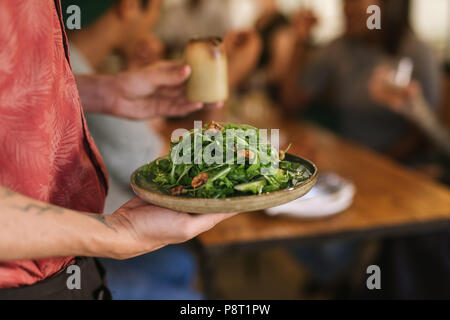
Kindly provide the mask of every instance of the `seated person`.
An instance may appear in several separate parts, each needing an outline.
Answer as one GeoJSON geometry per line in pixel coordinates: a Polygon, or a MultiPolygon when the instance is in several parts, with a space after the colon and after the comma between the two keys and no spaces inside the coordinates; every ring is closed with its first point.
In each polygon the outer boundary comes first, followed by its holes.
{"type": "MultiPolygon", "coordinates": [[[[414,67],[413,76],[422,87],[424,99],[431,108],[438,105],[439,89],[439,63],[431,50],[415,36],[408,23],[409,0],[388,0],[382,1],[364,0],[358,1],[344,0],[343,5],[346,27],[345,34],[306,58],[308,37],[316,20],[308,13],[299,13],[291,26],[280,30],[278,35],[280,43],[295,43],[283,76],[279,77],[283,106],[290,112],[295,111],[326,95],[329,107],[311,106],[307,112],[318,108],[321,121],[334,129],[343,136],[374,150],[392,155],[403,156],[397,152],[399,146],[410,140],[411,125],[404,117],[384,106],[385,101],[373,98],[368,91],[369,80],[375,67],[407,56],[413,61],[414,67]],[[367,7],[373,4],[380,5],[382,13],[382,30],[370,30],[366,27],[367,7]]],[[[348,241],[334,241],[311,247],[299,248],[292,251],[299,260],[311,270],[311,288],[325,288],[332,291],[343,284],[358,254],[360,243],[348,241]]]]}
{"type": "Polygon", "coordinates": [[[393,111],[402,115],[419,126],[435,144],[441,150],[448,156],[450,156],[450,134],[448,130],[440,124],[435,114],[430,110],[434,109],[426,103],[422,90],[419,84],[416,80],[412,80],[407,86],[398,86],[393,83],[392,78],[392,70],[383,66],[376,68],[369,82],[369,93],[374,100],[379,102],[393,111]]]}
{"type": "Polygon", "coordinates": [[[304,30],[310,30],[311,19],[307,17],[301,18],[293,26],[298,32],[291,32],[296,38],[296,49],[291,57],[291,66],[282,81],[282,95],[285,108],[292,110],[300,109],[315,100],[326,95],[329,107],[321,112],[332,113],[336,121],[336,130],[345,137],[377,151],[390,154],[410,136],[411,128],[408,122],[401,116],[385,108],[369,96],[367,85],[372,72],[376,66],[397,60],[403,57],[409,57],[414,65],[413,77],[418,81],[423,89],[424,97],[430,106],[438,106],[440,79],[439,63],[432,50],[415,36],[409,25],[408,17],[409,0],[395,0],[379,1],[365,0],[359,1],[345,0],[343,5],[346,27],[345,34],[324,47],[305,60],[307,40],[304,30]],[[382,30],[370,30],[366,27],[367,7],[375,3],[381,7],[382,30]]]}

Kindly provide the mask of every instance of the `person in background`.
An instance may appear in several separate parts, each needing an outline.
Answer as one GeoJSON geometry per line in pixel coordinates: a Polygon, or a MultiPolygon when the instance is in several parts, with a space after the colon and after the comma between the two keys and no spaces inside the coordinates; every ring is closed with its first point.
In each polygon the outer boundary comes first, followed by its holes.
{"type": "Polygon", "coordinates": [[[383,66],[380,66],[375,69],[368,85],[370,95],[372,99],[387,107],[391,110],[403,116],[418,126],[432,141],[443,153],[450,157],[450,134],[448,130],[440,124],[435,114],[430,110],[434,110],[425,100],[421,87],[417,81],[413,80],[405,86],[401,86],[395,85],[392,78],[393,70],[383,66]]]}
{"type": "MultiPolygon", "coordinates": [[[[318,108],[320,112],[325,113],[332,118],[334,129],[341,135],[376,151],[402,158],[402,146],[413,144],[410,124],[400,115],[384,107],[370,97],[367,86],[374,67],[385,64],[395,64],[400,58],[407,57],[411,59],[414,65],[413,76],[421,85],[425,99],[430,106],[437,106],[440,95],[440,71],[438,59],[430,48],[416,37],[409,25],[409,0],[388,0],[384,1],[370,0],[344,0],[343,5],[346,29],[343,35],[324,47],[307,55],[308,39],[304,31],[312,30],[310,17],[299,16],[293,27],[300,32],[291,32],[292,38],[296,41],[295,50],[291,56],[290,72],[286,73],[281,85],[281,95],[286,109],[292,111],[301,109],[314,102],[325,103],[321,98],[326,97],[328,108],[318,108]],[[381,29],[369,30],[366,25],[367,15],[366,10],[369,5],[378,5],[381,9],[381,29]],[[295,33],[303,36],[294,37],[295,33]]],[[[404,155],[412,150],[404,150],[404,155]]]]}
{"type": "MultiPolygon", "coordinates": [[[[102,0],[93,2],[85,0],[62,0],[62,11],[74,3],[80,7],[82,14],[82,26],[80,30],[73,30],[68,32],[70,55],[74,74],[96,74],[110,55],[115,54],[121,57],[123,68],[130,70],[148,65],[162,59],[152,48],[159,45],[156,38],[151,35],[151,29],[157,20],[162,0],[102,0]]],[[[147,121],[139,121],[98,114],[88,114],[86,118],[91,134],[96,142],[103,157],[110,176],[110,192],[105,205],[105,213],[111,213],[124,201],[129,200],[133,195],[129,185],[129,177],[134,169],[152,160],[160,155],[162,143],[147,121]]]]}
{"type": "Polygon", "coordinates": [[[401,86],[395,84],[393,80],[394,76],[394,71],[386,66],[380,66],[375,69],[369,82],[368,89],[371,97],[391,110],[401,115],[422,131],[434,145],[436,150],[430,150],[430,158],[418,164],[415,168],[416,170],[448,185],[450,184],[450,133],[446,127],[442,125],[437,116],[432,110],[436,109],[428,105],[423,95],[422,89],[417,81],[413,79],[409,84],[401,86]]]}
{"type": "MultiPolygon", "coordinates": [[[[428,106],[434,107],[438,105],[440,82],[439,63],[432,50],[415,36],[409,25],[409,8],[410,4],[408,0],[343,0],[343,6],[346,30],[343,35],[324,47],[312,52],[310,49],[310,34],[317,21],[312,12],[298,13],[289,27],[278,31],[274,41],[288,44],[290,48],[283,76],[279,77],[280,95],[285,109],[289,112],[295,112],[309,106],[304,112],[304,116],[308,116],[347,138],[376,151],[400,158],[412,152],[414,147],[405,150],[404,145],[415,146],[415,130],[404,117],[384,106],[381,101],[372,98],[368,89],[369,81],[374,69],[381,65],[397,63],[400,58],[409,57],[414,65],[413,76],[423,89],[423,96],[428,106]],[[366,26],[367,15],[366,10],[370,5],[378,5],[381,9],[381,30],[369,30],[366,26]]],[[[299,261],[311,271],[310,293],[325,291],[335,294],[338,287],[346,291],[350,271],[358,260],[358,253],[361,249],[361,243],[350,241],[334,241],[311,247],[299,248],[292,251],[299,261]]],[[[284,48],[281,44],[274,48],[284,48]]]]}
{"type": "MultiPolygon", "coordinates": [[[[302,32],[291,26],[299,19],[290,17],[281,11],[277,1],[273,0],[252,0],[248,2],[255,4],[256,19],[254,19],[252,27],[261,39],[261,49],[257,60],[252,64],[247,63],[246,74],[237,84],[235,92],[227,106],[228,117],[242,120],[263,127],[270,125],[269,122],[281,122],[282,115],[279,111],[280,97],[280,85],[285,74],[291,71],[290,58],[295,47],[295,41],[291,40],[296,37],[300,37],[302,32]],[[295,37],[290,36],[295,29],[295,37]]],[[[309,15],[312,19],[316,19],[310,12],[302,10],[299,14],[303,16],[309,15]]],[[[311,20],[311,24],[316,22],[311,20]]]]}
{"type": "Polygon", "coordinates": [[[102,113],[133,119],[182,115],[201,109],[204,104],[188,102],[184,94],[183,85],[191,73],[190,67],[178,62],[161,62],[138,70],[123,72],[114,76],[82,75],[74,76],[71,69],[68,48],[59,0],[33,1],[6,0],[0,2],[0,134],[1,149],[0,166],[0,299],[110,299],[101,264],[91,257],[107,257],[125,259],[156,250],[169,244],[184,242],[209,229],[232,214],[218,214],[194,216],[149,205],[135,197],[110,215],[102,214],[108,187],[107,174],[100,155],[85,123],[84,112],[102,113]],[[82,273],[80,289],[72,290],[67,286],[67,274],[73,272],[67,267],[75,263],[82,273]]]}
{"type": "MultiPolygon", "coordinates": [[[[70,53],[73,72],[77,74],[96,74],[110,55],[115,54],[120,57],[125,69],[131,70],[154,63],[162,58],[163,44],[151,32],[159,16],[162,0],[100,0],[96,1],[84,0],[62,0],[63,13],[68,6],[75,4],[80,7],[83,17],[82,29],[68,32],[70,53]]],[[[181,246],[168,246],[150,254],[125,261],[102,260],[108,270],[109,287],[115,299],[199,299],[200,295],[192,290],[196,267],[195,259],[188,249],[181,246]]],[[[105,213],[114,212],[120,205],[134,197],[129,182],[130,174],[138,167],[160,156],[162,143],[148,121],[137,121],[100,114],[91,114],[86,116],[87,124],[104,160],[110,179],[109,183],[110,187],[105,206],[105,213]]]]}
{"type": "MultiPolygon", "coordinates": [[[[378,254],[372,262],[380,267],[383,273],[383,290],[374,290],[382,292],[370,292],[364,288],[357,286],[349,297],[387,299],[450,299],[450,256],[449,252],[450,234],[448,230],[421,235],[391,238],[383,241],[378,254]]],[[[433,172],[439,171],[439,179],[450,186],[450,132],[442,126],[423,96],[422,89],[417,81],[413,79],[407,86],[399,86],[394,84],[392,78],[392,70],[384,66],[380,66],[375,69],[370,79],[368,89],[372,98],[381,103],[392,111],[400,114],[422,130],[434,143],[438,151],[442,152],[443,156],[433,165],[433,172]]]]}
{"type": "Polygon", "coordinates": [[[275,0],[261,0],[261,11],[258,19],[256,22],[256,28],[260,34],[263,40],[263,50],[258,63],[258,69],[263,72],[266,83],[273,99],[279,100],[280,84],[285,76],[291,72],[293,56],[294,56],[296,44],[301,41],[307,41],[313,26],[317,23],[317,19],[311,10],[302,10],[290,18],[287,17],[279,11],[275,0]]]}

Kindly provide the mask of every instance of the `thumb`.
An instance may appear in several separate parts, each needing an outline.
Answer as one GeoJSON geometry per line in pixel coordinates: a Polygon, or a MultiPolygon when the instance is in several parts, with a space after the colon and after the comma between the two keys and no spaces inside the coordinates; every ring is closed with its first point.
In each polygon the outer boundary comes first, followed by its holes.
{"type": "Polygon", "coordinates": [[[209,230],[222,221],[237,215],[237,213],[226,213],[222,214],[202,214],[194,216],[191,216],[190,220],[192,221],[190,226],[194,237],[195,236],[201,233],[205,232],[209,230]]]}
{"type": "Polygon", "coordinates": [[[407,96],[412,99],[414,99],[420,97],[422,94],[421,86],[420,85],[416,80],[412,80],[406,89],[407,93],[407,96]]]}
{"type": "Polygon", "coordinates": [[[135,197],[127,202],[121,206],[121,208],[128,209],[133,209],[144,206],[148,206],[150,205],[146,202],[137,197],[135,197]]]}
{"type": "Polygon", "coordinates": [[[157,63],[147,68],[144,72],[146,72],[148,80],[155,86],[175,86],[181,84],[187,80],[191,73],[191,68],[187,65],[180,62],[172,62],[166,61],[157,63]]]}

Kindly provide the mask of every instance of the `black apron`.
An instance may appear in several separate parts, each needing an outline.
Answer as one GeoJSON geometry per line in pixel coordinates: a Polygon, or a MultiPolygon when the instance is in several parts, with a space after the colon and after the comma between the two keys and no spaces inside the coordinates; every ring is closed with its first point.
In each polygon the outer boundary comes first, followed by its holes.
{"type": "Polygon", "coordinates": [[[98,260],[94,258],[79,257],[75,259],[75,263],[80,269],[81,289],[69,289],[67,283],[69,278],[73,273],[66,273],[69,266],[61,272],[51,277],[38,282],[32,285],[23,286],[15,288],[0,289],[0,300],[112,300],[110,291],[106,286],[106,272],[104,268],[98,260]]]}

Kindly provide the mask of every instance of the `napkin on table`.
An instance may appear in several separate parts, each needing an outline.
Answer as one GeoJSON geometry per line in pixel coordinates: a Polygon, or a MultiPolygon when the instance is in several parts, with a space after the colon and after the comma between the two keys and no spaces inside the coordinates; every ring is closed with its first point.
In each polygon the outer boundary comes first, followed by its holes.
{"type": "Polygon", "coordinates": [[[320,218],[339,213],[349,208],[352,203],[355,192],[355,188],[354,184],[335,173],[330,172],[326,172],[319,175],[316,185],[304,196],[298,199],[285,204],[267,209],[266,213],[271,216],[282,215],[301,218],[320,218]]]}

